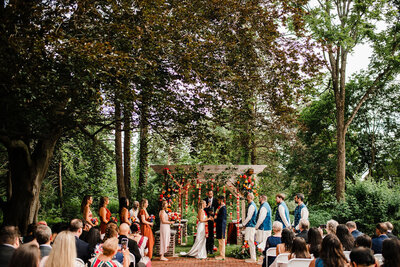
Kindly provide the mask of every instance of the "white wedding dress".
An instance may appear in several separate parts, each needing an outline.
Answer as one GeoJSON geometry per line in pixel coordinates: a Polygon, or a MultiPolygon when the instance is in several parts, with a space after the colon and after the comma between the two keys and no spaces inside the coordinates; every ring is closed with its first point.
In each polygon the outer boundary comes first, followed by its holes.
{"type": "MultiPolygon", "coordinates": [[[[196,237],[195,242],[190,250],[190,251],[185,255],[194,257],[200,259],[206,259],[207,257],[206,244],[206,238],[205,227],[206,223],[204,222],[199,222],[197,226],[197,233],[196,237]]],[[[207,217],[204,213],[204,217],[203,220],[207,219],[207,217]]]]}

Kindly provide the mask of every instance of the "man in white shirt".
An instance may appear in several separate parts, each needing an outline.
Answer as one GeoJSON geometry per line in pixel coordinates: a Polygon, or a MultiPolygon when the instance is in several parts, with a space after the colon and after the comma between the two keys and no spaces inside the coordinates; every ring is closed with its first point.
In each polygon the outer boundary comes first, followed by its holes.
{"type": "Polygon", "coordinates": [[[304,203],[304,195],[301,193],[297,193],[294,198],[294,200],[297,205],[294,212],[294,225],[293,225],[296,231],[299,232],[299,226],[300,220],[308,220],[309,214],[308,210],[305,204],[304,203]]]}
{"type": "Polygon", "coordinates": [[[285,195],[281,193],[276,195],[276,201],[278,205],[275,216],[275,221],[278,221],[282,223],[283,225],[283,229],[286,228],[290,228],[290,223],[289,210],[285,202],[284,203],[285,195]]]}
{"type": "Polygon", "coordinates": [[[245,241],[247,241],[250,249],[250,254],[251,258],[246,260],[246,262],[250,262],[255,263],[256,261],[256,250],[254,242],[255,240],[255,229],[257,217],[257,208],[255,203],[254,202],[254,195],[250,192],[247,196],[247,200],[249,204],[248,206],[246,220],[242,223],[245,227],[245,241]]]}
{"type": "Polygon", "coordinates": [[[256,240],[259,244],[259,248],[263,251],[265,248],[265,244],[266,239],[270,236],[272,231],[271,213],[271,208],[268,202],[267,201],[267,196],[263,195],[260,198],[260,208],[257,215],[257,222],[255,226],[256,232],[256,240]]]}

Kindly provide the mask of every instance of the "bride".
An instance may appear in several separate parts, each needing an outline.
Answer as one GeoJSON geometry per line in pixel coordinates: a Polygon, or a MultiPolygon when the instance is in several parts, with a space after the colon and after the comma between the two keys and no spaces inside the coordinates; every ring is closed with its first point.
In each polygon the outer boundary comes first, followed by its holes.
{"type": "Polygon", "coordinates": [[[198,217],[197,215],[199,221],[197,227],[197,235],[194,243],[192,247],[188,253],[185,255],[190,256],[200,259],[206,259],[207,257],[206,244],[206,240],[205,225],[208,220],[204,210],[205,206],[206,208],[206,203],[203,199],[199,204],[198,209],[199,207],[198,215],[198,217]]]}

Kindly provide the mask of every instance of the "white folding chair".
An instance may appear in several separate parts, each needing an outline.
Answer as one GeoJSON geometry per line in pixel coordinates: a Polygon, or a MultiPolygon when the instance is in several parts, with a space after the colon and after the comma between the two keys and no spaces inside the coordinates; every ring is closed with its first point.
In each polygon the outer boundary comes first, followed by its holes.
{"type": "Polygon", "coordinates": [[[277,256],[275,262],[276,260],[276,266],[280,267],[287,266],[287,265],[289,261],[288,256],[289,258],[290,253],[282,253],[277,256]]]}
{"type": "Polygon", "coordinates": [[[286,265],[289,267],[308,267],[310,263],[313,259],[296,258],[289,260],[288,264],[286,265]]]}
{"type": "Polygon", "coordinates": [[[266,252],[266,256],[269,257],[267,256],[271,256],[275,257],[276,255],[276,247],[271,247],[273,248],[268,248],[266,252]]]}
{"type": "Polygon", "coordinates": [[[132,262],[134,267],[135,265],[135,256],[131,253],[129,253],[129,258],[131,264],[132,262]]]}
{"type": "Polygon", "coordinates": [[[350,255],[351,251],[343,251],[344,254],[348,261],[350,261],[350,255]]]}
{"type": "Polygon", "coordinates": [[[79,258],[76,258],[75,261],[76,261],[76,265],[74,266],[79,267],[85,267],[85,264],[83,260],[79,258]]]}
{"type": "Polygon", "coordinates": [[[374,256],[381,266],[383,263],[383,258],[382,254],[374,254],[374,256]]]}

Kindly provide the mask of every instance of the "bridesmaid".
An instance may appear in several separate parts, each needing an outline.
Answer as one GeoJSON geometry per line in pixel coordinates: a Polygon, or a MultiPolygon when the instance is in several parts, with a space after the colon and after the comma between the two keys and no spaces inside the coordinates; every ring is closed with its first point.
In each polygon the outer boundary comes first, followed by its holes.
{"type": "Polygon", "coordinates": [[[170,224],[171,224],[175,223],[172,221],[168,221],[168,215],[166,211],[168,207],[168,202],[163,200],[161,210],[159,214],[160,220],[160,260],[165,261],[169,260],[163,255],[168,251],[168,247],[170,242],[170,224]]]}
{"type": "Polygon", "coordinates": [[[130,216],[128,208],[129,204],[129,200],[125,197],[121,197],[119,200],[119,212],[120,216],[121,224],[124,223],[128,224],[129,226],[131,225],[130,216]]]}
{"type": "Polygon", "coordinates": [[[109,198],[107,197],[101,197],[99,206],[100,206],[99,214],[100,218],[100,233],[103,234],[105,233],[106,228],[111,216],[111,213],[107,207],[107,206],[109,203],[109,198]]]}
{"type": "Polygon", "coordinates": [[[92,227],[97,225],[98,224],[97,220],[94,224],[92,221],[93,217],[90,207],[90,206],[93,202],[93,200],[92,196],[88,195],[85,195],[82,201],[81,206],[81,211],[83,215],[83,218],[86,222],[92,226],[92,227]]]}
{"type": "Polygon", "coordinates": [[[149,216],[148,212],[147,214],[148,201],[147,199],[143,199],[141,203],[141,209],[139,213],[141,223],[140,224],[142,235],[146,236],[148,238],[148,242],[147,246],[148,250],[148,256],[151,260],[153,252],[153,247],[155,242],[153,233],[151,227],[152,227],[154,223],[149,221],[148,222],[149,216]]]}

